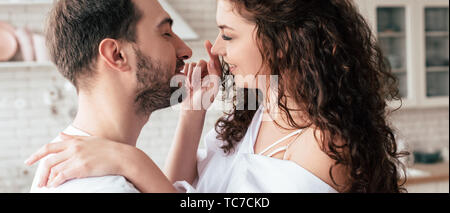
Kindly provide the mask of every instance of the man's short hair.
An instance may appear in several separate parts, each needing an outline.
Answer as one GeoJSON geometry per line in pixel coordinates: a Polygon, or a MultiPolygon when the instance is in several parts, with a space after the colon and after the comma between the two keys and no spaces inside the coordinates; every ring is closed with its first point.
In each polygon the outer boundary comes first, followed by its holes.
{"type": "Polygon", "coordinates": [[[142,15],[132,0],[57,0],[50,14],[46,31],[46,40],[52,62],[55,64],[64,77],[71,81],[77,89],[86,86],[88,79],[80,80],[80,77],[93,77],[95,67],[95,63],[99,53],[98,49],[101,41],[107,38],[136,42],[137,37],[136,32],[136,26],[142,15]]]}

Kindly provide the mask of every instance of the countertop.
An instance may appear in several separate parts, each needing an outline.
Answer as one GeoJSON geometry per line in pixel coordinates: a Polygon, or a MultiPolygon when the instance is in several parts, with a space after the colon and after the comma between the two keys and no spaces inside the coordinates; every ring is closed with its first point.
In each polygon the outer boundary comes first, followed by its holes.
{"type": "Polygon", "coordinates": [[[449,180],[449,162],[442,162],[444,163],[428,164],[415,164],[407,169],[409,173],[408,176],[406,185],[416,184],[420,184],[434,182],[438,182],[442,181],[449,180]]]}

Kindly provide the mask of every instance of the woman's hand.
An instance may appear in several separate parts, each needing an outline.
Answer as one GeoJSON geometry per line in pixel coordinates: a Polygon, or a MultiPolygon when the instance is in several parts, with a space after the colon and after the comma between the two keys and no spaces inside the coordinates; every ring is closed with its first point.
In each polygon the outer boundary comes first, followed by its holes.
{"type": "Polygon", "coordinates": [[[188,92],[188,98],[183,101],[182,106],[183,110],[189,110],[187,111],[197,110],[206,111],[211,105],[214,101],[218,93],[220,85],[220,78],[222,74],[222,69],[220,63],[219,57],[211,52],[212,44],[208,41],[205,42],[205,47],[210,57],[209,62],[202,60],[197,63],[189,63],[185,65],[184,74],[187,76],[186,81],[186,88],[188,92]]]}
{"type": "Polygon", "coordinates": [[[75,136],[71,136],[61,133],[60,136],[63,141],[61,142],[47,144],[35,153],[29,157],[25,163],[31,165],[43,158],[49,156],[43,163],[43,172],[39,178],[38,187],[56,187],[71,179],[100,176],[122,174],[122,165],[127,165],[125,161],[129,160],[131,156],[140,156],[136,153],[141,152],[137,148],[124,144],[93,136],[89,137],[75,136]]]}

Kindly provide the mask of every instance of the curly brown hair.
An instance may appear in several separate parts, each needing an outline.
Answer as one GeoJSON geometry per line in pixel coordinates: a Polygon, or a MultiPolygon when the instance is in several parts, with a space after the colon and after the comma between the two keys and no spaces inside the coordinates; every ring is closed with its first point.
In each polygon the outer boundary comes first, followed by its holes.
{"type": "MultiPolygon", "coordinates": [[[[401,172],[405,173],[405,167],[398,159],[410,154],[398,151],[394,131],[387,118],[391,112],[388,107],[388,101],[399,100],[398,82],[384,56],[370,27],[351,0],[227,0],[232,3],[236,12],[257,26],[257,41],[263,60],[272,73],[279,76],[279,93],[278,104],[292,128],[301,129],[313,126],[321,132],[322,149],[336,164],[330,168],[329,174],[336,185],[332,172],[335,166],[342,165],[349,169],[348,184],[345,188],[345,192],[407,192],[403,186],[406,181],[401,182],[401,172]],[[300,106],[310,122],[308,126],[300,126],[291,113],[299,109],[288,109],[286,93],[300,106]],[[337,144],[336,141],[343,141],[345,144],[337,144]]],[[[236,144],[242,140],[257,110],[238,110],[237,104],[247,105],[247,95],[259,95],[250,89],[245,89],[242,97],[233,97],[236,102],[232,110],[217,121],[215,128],[219,139],[226,141],[222,149],[229,154],[236,144]]],[[[227,64],[223,63],[224,77],[230,74],[227,64]]],[[[223,89],[227,94],[232,86],[224,82],[223,89]]]]}

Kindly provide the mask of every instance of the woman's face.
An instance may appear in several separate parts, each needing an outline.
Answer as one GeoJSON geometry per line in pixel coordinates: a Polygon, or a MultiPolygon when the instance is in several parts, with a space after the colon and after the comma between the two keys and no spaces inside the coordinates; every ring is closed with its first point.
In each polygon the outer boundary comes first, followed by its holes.
{"type": "Polygon", "coordinates": [[[256,24],[248,22],[244,17],[239,15],[238,11],[233,9],[233,4],[227,0],[218,0],[217,17],[216,16],[217,22],[220,32],[213,46],[212,51],[213,53],[223,57],[226,63],[230,64],[230,72],[235,76],[235,80],[238,87],[252,88],[256,87],[257,74],[263,74],[262,67],[262,57],[257,45],[256,36],[256,24]]]}

